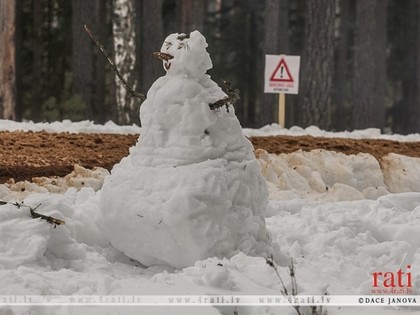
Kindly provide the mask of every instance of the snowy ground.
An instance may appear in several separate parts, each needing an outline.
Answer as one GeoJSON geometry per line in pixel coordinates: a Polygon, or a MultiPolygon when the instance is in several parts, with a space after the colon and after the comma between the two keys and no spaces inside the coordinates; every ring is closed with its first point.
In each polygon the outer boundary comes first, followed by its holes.
{"type": "MultiPolygon", "coordinates": [[[[418,236],[420,221],[420,159],[390,154],[381,166],[371,155],[363,154],[350,156],[328,151],[318,150],[274,156],[261,151],[257,153],[270,193],[270,204],[266,214],[267,226],[285,258],[279,270],[286,285],[290,285],[286,257],[293,257],[296,263],[297,280],[300,294],[316,294],[345,295],[372,294],[372,271],[395,271],[411,265],[413,294],[420,293],[420,240],[418,236]]],[[[79,169],[56,185],[51,185],[47,179],[36,184],[18,183],[12,186],[0,185],[0,201],[22,201],[31,206],[41,205],[38,211],[64,220],[67,224],[55,228],[45,222],[31,219],[27,209],[18,209],[11,204],[0,206],[0,295],[26,294],[31,295],[62,295],[225,294],[235,295],[246,294],[271,295],[279,294],[281,287],[273,269],[265,263],[265,259],[238,254],[230,259],[209,258],[183,270],[175,270],[164,266],[144,268],[109,246],[95,225],[100,189],[106,170],[90,171],[79,169]],[[89,187],[81,188],[81,180],[89,187]]],[[[0,314],[168,314],[166,307],[142,307],[141,312],[133,307],[116,308],[23,306],[0,308],[0,314]]],[[[138,133],[141,128],[134,126],[119,127],[111,123],[101,126],[89,122],[41,124],[0,121],[0,130],[44,130],[48,131],[138,133]]],[[[327,136],[361,138],[381,138],[402,141],[420,141],[420,135],[401,136],[382,135],[375,129],[346,133],[328,133],[313,127],[304,130],[299,128],[283,129],[275,125],[258,130],[243,129],[246,135],[263,135],[274,134],[327,136]]],[[[169,314],[296,314],[291,307],[246,307],[230,308],[195,307],[172,307],[169,314]]],[[[415,314],[419,309],[329,307],[327,314],[415,314]]]]}

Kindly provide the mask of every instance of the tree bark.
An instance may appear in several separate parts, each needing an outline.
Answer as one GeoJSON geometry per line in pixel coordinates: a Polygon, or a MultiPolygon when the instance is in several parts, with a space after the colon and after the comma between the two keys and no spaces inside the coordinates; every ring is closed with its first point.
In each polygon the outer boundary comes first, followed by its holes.
{"type": "Polygon", "coordinates": [[[321,128],[326,129],[330,128],[331,122],[331,110],[332,82],[334,58],[334,34],[335,12],[335,0],[311,0],[306,2],[307,8],[307,19],[305,29],[305,35],[304,52],[301,60],[300,83],[300,89],[297,103],[299,115],[296,122],[302,127],[307,127],[311,125],[315,125],[321,128]]]}
{"type": "Polygon", "coordinates": [[[178,32],[188,34],[193,31],[196,30],[203,32],[205,14],[207,7],[207,0],[179,0],[177,4],[178,4],[178,11],[179,15],[178,17],[179,21],[178,24],[179,28],[178,32]]]}
{"type": "Polygon", "coordinates": [[[33,0],[33,25],[34,35],[33,48],[32,71],[32,75],[34,82],[38,83],[32,85],[31,119],[35,121],[41,121],[42,112],[40,109],[43,102],[42,98],[43,78],[42,79],[43,71],[43,52],[44,50],[42,37],[43,25],[43,15],[42,0],[33,0]]]}
{"type": "MultiPolygon", "coordinates": [[[[130,86],[135,90],[137,89],[138,83],[135,78],[134,72],[136,57],[135,8],[134,10],[135,0],[113,0],[114,11],[113,28],[114,49],[115,59],[115,64],[119,71],[130,86]]],[[[138,121],[138,112],[139,104],[137,100],[129,95],[126,90],[121,81],[116,76],[116,98],[119,117],[118,121],[122,124],[130,124],[138,121]]]]}
{"type": "Polygon", "coordinates": [[[335,69],[335,83],[334,104],[335,103],[333,124],[335,130],[345,130],[348,124],[347,105],[349,101],[349,95],[348,91],[350,86],[349,83],[349,44],[350,22],[350,4],[351,0],[339,0],[340,9],[339,24],[338,30],[339,36],[337,46],[337,63],[335,69]]]}
{"type": "MultiPolygon", "coordinates": [[[[105,89],[105,81],[107,65],[106,59],[103,56],[99,49],[96,49],[94,55],[95,53],[95,61],[94,68],[95,72],[94,79],[94,93],[92,103],[92,108],[94,120],[99,123],[105,123],[108,118],[109,110],[106,106],[105,97],[106,92],[105,89]]],[[[106,17],[106,3],[101,0],[95,0],[94,8],[95,10],[95,28],[97,31],[96,36],[104,41],[106,37],[106,29],[105,25],[106,17]]]]}
{"type": "MultiPolygon", "coordinates": [[[[23,0],[16,0],[15,25],[16,25],[15,30],[15,68],[16,78],[15,82],[16,86],[16,91],[23,91],[22,82],[22,78],[24,74],[23,69],[23,54],[22,36],[23,30],[22,32],[23,25],[22,14],[23,0]]],[[[23,93],[16,92],[15,118],[17,121],[21,121],[23,118],[23,93]]]]}
{"type": "Polygon", "coordinates": [[[16,17],[16,1],[14,0],[8,1],[0,1],[0,79],[0,114],[3,119],[9,119],[14,120],[16,117],[15,109],[16,105],[16,63],[15,59],[16,55],[15,45],[16,29],[16,25],[15,21],[16,17]]]}
{"type": "MultiPolygon", "coordinates": [[[[265,36],[264,41],[264,54],[289,54],[289,38],[288,33],[289,27],[288,0],[266,0],[265,7],[265,13],[264,32],[265,36]]],[[[268,94],[264,94],[259,123],[260,127],[277,121],[278,113],[278,94],[268,94]]]]}
{"type": "Polygon", "coordinates": [[[394,25],[395,29],[391,30],[397,35],[391,38],[393,50],[390,57],[392,64],[390,63],[391,72],[392,77],[401,83],[401,89],[400,98],[390,111],[392,118],[392,130],[397,133],[406,134],[420,132],[420,60],[419,56],[420,52],[420,39],[419,35],[420,27],[420,3],[416,0],[410,0],[402,3],[398,3],[398,13],[397,17],[404,16],[404,19],[400,20],[394,25]],[[392,62],[399,59],[399,62],[392,62]],[[406,46],[409,45],[409,50],[406,46]]]}
{"type": "Polygon", "coordinates": [[[387,0],[358,0],[356,10],[356,21],[354,59],[353,92],[353,109],[352,121],[354,129],[363,129],[372,127],[383,129],[385,125],[385,107],[384,103],[385,99],[386,69],[386,14],[387,0]]]}
{"type": "MultiPolygon", "coordinates": [[[[93,45],[90,39],[86,34],[83,25],[91,25],[94,20],[95,22],[94,1],[76,0],[72,0],[73,15],[72,28],[72,34],[73,38],[72,45],[73,90],[75,94],[79,95],[85,105],[87,119],[94,119],[92,108],[93,92],[93,57],[93,45]]],[[[92,32],[96,32],[95,28],[92,32]]]]}
{"type": "Polygon", "coordinates": [[[141,92],[146,94],[149,89],[156,79],[165,73],[163,69],[162,62],[153,57],[153,52],[159,51],[166,36],[163,33],[163,29],[162,10],[163,0],[144,0],[139,17],[136,22],[143,29],[137,33],[136,42],[139,46],[139,53],[136,55],[139,57],[138,64],[138,70],[141,74],[141,92]]]}

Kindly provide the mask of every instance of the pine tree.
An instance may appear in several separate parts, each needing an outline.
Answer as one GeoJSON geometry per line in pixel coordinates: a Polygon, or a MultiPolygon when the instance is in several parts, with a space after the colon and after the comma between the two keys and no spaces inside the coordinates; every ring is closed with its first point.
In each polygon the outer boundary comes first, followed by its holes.
{"type": "Polygon", "coordinates": [[[335,1],[329,0],[312,0],[307,1],[305,35],[304,48],[301,61],[300,82],[300,88],[298,100],[299,114],[297,118],[297,123],[302,127],[307,127],[311,125],[316,125],[323,129],[327,129],[331,127],[331,120],[332,106],[331,102],[332,92],[332,82],[334,58],[334,35],[335,13],[335,1]]]}
{"type": "Polygon", "coordinates": [[[93,119],[93,112],[91,106],[93,99],[93,69],[94,59],[93,46],[90,40],[86,35],[83,27],[85,24],[89,25],[94,19],[94,1],[72,0],[72,9],[73,13],[72,28],[72,62],[73,84],[73,90],[75,94],[80,96],[86,108],[86,118],[93,119]]]}
{"type": "Polygon", "coordinates": [[[15,110],[16,106],[16,48],[16,0],[12,0],[10,1],[0,1],[0,82],[0,116],[4,119],[16,119],[16,114],[15,110]]]}
{"type": "Polygon", "coordinates": [[[386,16],[387,0],[364,0],[362,1],[357,1],[356,14],[355,46],[354,51],[353,98],[353,116],[352,121],[354,129],[377,128],[384,128],[385,124],[385,100],[386,66],[386,16]]]}
{"type": "MultiPolygon", "coordinates": [[[[264,39],[264,54],[289,54],[289,16],[288,12],[289,8],[289,0],[266,0],[265,4],[264,39]]],[[[263,98],[263,102],[261,106],[261,112],[259,121],[259,125],[261,126],[275,122],[278,116],[277,110],[278,98],[277,94],[265,94],[263,98]]]]}

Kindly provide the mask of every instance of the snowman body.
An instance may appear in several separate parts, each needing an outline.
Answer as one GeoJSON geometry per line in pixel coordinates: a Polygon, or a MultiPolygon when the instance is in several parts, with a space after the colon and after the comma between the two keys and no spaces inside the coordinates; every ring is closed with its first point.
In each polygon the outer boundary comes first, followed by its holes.
{"type": "Polygon", "coordinates": [[[130,154],[114,167],[110,175],[106,179],[101,192],[101,212],[98,218],[98,225],[114,247],[147,266],[161,264],[181,268],[192,265],[198,260],[214,256],[230,257],[240,251],[253,255],[265,255],[272,250],[265,225],[264,212],[268,202],[268,192],[251,144],[243,135],[233,107],[211,110],[208,105],[227,96],[205,72],[212,67],[205,38],[196,30],[188,38],[182,34],[172,34],[164,42],[161,52],[173,58],[162,61],[167,73],[152,85],[140,110],[142,129],[138,143],[130,149],[130,154]]]}

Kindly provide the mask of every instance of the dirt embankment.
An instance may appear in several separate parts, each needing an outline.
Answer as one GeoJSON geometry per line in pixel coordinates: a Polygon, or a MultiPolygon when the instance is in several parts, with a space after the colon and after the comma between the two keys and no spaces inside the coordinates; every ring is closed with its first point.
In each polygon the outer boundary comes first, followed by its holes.
{"type": "MultiPolygon", "coordinates": [[[[72,171],[75,163],[87,168],[102,167],[109,170],[124,157],[128,155],[129,148],[136,143],[138,135],[98,134],[81,134],[34,132],[0,132],[0,184],[12,178],[16,181],[25,180],[30,180],[34,177],[47,176],[64,176],[72,171]]],[[[270,137],[250,137],[255,149],[262,149],[275,154],[295,152],[300,149],[307,151],[318,149],[331,150],[348,154],[356,154],[360,152],[370,153],[378,159],[391,152],[414,157],[420,157],[420,142],[400,142],[384,140],[376,140],[366,139],[362,140],[333,138],[325,138],[306,136],[274,136],[270,137]]]]}

